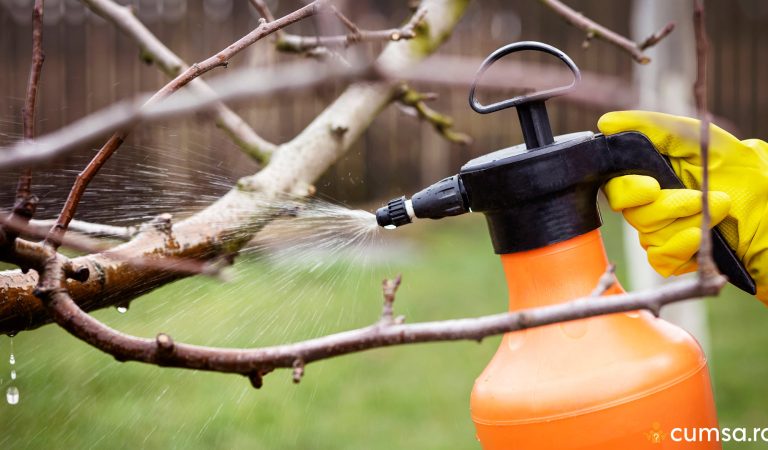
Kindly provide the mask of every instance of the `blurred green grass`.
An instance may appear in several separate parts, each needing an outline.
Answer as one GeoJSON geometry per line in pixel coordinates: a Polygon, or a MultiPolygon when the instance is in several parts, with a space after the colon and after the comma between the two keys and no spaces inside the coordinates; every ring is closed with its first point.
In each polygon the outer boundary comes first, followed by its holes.
{"type": "MultiPolygon", "coordinates": [[[[52,325],[14,337],[21,402],[15,407],[0,402],[0,415],[5,431],[0,437],[1,449],[46,448],[124,448],[373,449],[415,448],[424,449],[477,448],[467,406],[472,383],[497,348],[499,338],[487,339],[481,344],[467,342],[417,345],[375,350],[311,364],[299,386],[292,384],[288,370],[267,375],[263,389],[255,391],[244,377],[120,363],[78,341],[52,325]]],[[[491,250],[482,217],[465,217],[452,220],[411,225],[375,250],[381,261],[367,265],[337,264],[329,270],[312,270],[313,265],[277,268],[255,256],[243,256],[234,267],[233,280],[227,283],[200,277],[174,283],[135,301],[127,315],[109,309],[95,315],[118,329],[148,337],[164,331],[178,340],[207,345],[258,346],[298,340],[369,324],[377,319],[381,308],[380,280],[402,272],[404,281],[394,308],[410,322],[497,313],[506,307],[506,293],[501,268],[491,250]]],[[[729,289],[724,297],[708,301],[712,330],[712,366],[721,426],[768,426],[767,394],[768,360],[762,356],[768,342],[768,312],[760,303],[729,289]]],[[[618,263],[620,279],[624,275],[617,218],[609,214],[604,232],[611,259],[618,263]]],[[[0,365],[3,392],[9,384],[7,362],[0,365]]],[[[0,354],[7,361],[8,338],[0,340],[0,354]]],[[[739,443],[731,448],[758,448],[739,443]]]]}

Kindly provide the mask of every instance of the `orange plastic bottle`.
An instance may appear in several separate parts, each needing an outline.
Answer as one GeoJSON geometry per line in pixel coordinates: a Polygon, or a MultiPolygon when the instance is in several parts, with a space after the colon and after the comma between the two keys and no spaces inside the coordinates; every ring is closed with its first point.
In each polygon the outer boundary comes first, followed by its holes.
{"type": "MultiPolygon", "coordinates": [[[[718,426],[706,359],[699,345],[687,332],[646,312],[633,312],[608,315],[505,334],[496,355],[476,381],[471,398],[471,412],[482,447],[487,450],[584,449],[602,450],[665,449],[721,449],[719,442],[677,442],[683,432],[671,432],[676,428],[712,428],[718,426]]],[[[530,251],[501,255],[510,295],[510,311],[554,304],[590,294],[606,268],[607,261],[599,231],[595,230],[566,241],[530,251]]],[[[624,292],[618,285],[605,294],[624,292]]]]}

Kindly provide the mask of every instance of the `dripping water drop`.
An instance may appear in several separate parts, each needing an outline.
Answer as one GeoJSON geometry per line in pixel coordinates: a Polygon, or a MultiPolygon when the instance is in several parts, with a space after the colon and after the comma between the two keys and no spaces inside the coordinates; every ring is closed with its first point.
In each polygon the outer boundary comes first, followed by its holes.
{"type": "Polygon", "coordinates": [[[125,314],[128,310],[129,309],[125,306],[117,306],[116,308],[117,312],[121,314],[125,314]]]}
{"type": "Polygon", "coordinates": [[[9,364],[14,365],[16,362],[15,355],[12,353],[11,352],[9,359],[9,364]]]}
{"type": "Polygon", "coordinates": [[[12,369],[10,375],[11,379],[14,380],[15,380],[17,376],[16,371],[12,369]]]}
{"type": "Polygon", "coordinates": [[[6,397],[7,403],[11,405],[15,405],[19,403],[19,391],[17,387],[15,386],[9,386],[6,392],[6,397]]]}

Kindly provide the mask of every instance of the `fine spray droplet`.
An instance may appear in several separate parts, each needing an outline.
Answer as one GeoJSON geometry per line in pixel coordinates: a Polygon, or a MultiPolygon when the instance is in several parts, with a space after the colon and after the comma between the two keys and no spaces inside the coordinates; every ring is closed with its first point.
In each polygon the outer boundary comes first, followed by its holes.
{"type": "Polygon", "coordinates": [[[121,314],[125,314],[127,312],[128,308],[124,306],[117,306],[116,308],[117,312],[121,314]]]}
{"type": "Polygon", "coordinates": [[[11,405],[15,405],[19,403],[19,390],[14,386],[9,386],[6,392],[6,397],[7,403],[11,405]]]}

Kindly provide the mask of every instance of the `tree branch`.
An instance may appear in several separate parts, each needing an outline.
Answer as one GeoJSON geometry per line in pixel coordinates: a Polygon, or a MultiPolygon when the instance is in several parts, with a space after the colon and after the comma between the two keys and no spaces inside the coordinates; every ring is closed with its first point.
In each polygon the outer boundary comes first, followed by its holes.
{"type": "MultiPolygon", "coordinates": [[[[42,67],[45,56],[42,46],[43,30],[43,14],[44,0],[35,0],[32,11],[32,56],[24,106],[22,110],[23,132],[25,140],[32,140],[35,136],[35,118],[37,94],[42,67]]],[[[17,185],[16,202],[23,201],[31,196],[31,168],[24,168],[20,176],[17,185]]]]}
{"type": "Polygon", "coordinates": [[[644,64],[649,64],[650,58],[642,52],[651,46],[655,45],[673,31],[675,26],[674,22],[670,22],[657,32],[650,36],[640,43],[635,42],[597,23],[580,13],[574,10],[558,0],[538,0],[545,6],[563,18],[566,22],[587,33],[585,44],[586,46],[592,38],[601,39],[616,46],[630,54],[637,63],[644,64]]]}
{"type": "MultiPolygon", "coordinates": [[[[264,169],[239,181],[237,186],[207,208],[191,217],[173,224],[172,232],[178,246],[172,250],[166,248],[158,234],[141,234],[112,250],[126,256],[160,255],[189,259],[209,259],[218,255],[235,253],[272,219],[267,212],[288,195],[295,200],[296,196],[304,196],[313,190],[311,184],[338,158],[346,152],[384,107],[393,100],[398,81],[375,82],[359,82],[351,85],[308,126],[291,141],[283,144],[264,169]]],[[[115,260],[103,252],[74,259],[79,264],[88,265],[92,275],[85,283],[66,282],[71,297],[86,311],[123,303],[182,276],[162,270],[138,269],[122,260],[115,260]]],[[[427,25],[419,30],[415,39],[388,43],[377,62],[378,71],[398,75],[430,54],[448,37],[467,6],[467,0],[425,0],[424,5],[428,12],[424,19],[427,25]]],[[[243,78],[229,76],[219,91],[222,98],[241,96],[244,91],[252,97],[269,92],[283,92],[325,81],[334,70],[318,71],[316,63],[304,63],[269,71],[250,69],[243,78]],[[260,78],[254,79],[252,74],[260,74],[260,78]]],[[[35,272],[24,274],[17,271],[2,272],[7,297],[13,302],[0,302],[0,333],[10,333],[38,327],[50,321],[47,311],[32,293],[38,280],[35,272]]],[[[211,100],[180,93],[152,107],[153,114],[169,116],[187,110],[189,105],[211,100]]],[[[0,151],[0,162],[27,157],[15,147],[11,159],[0,151]]],[[[125,121],[125,110],[120,110],[111,120],[118,115],[125,121]]],[[[57,145],[53,141],[46,141],[49,150],[57,145]]],[[[354,75],[345,71],[347,79],[354,75]]],[[[85,126],[82,131],[93,131],[85,126]]]]}
{"type": "MultiPolygon", "coordinates": [[[[188,70],[189,66],[152,34],[133,13],[131,8],[117,4],[111,0],[81,0],[89,9],[114,25],[120,30],[134,40],[140,48],[141,56],[144,61],[156,64],[158,68],[171,78],[178,76],[180,72],[188,70]]],[[[216,125],[220,128],[247,154],[260,163],[265,163],[277,147],[260,136],[238,115],[223,103],[218,102],[214,107],[216,125]]],[[[202,78],[190,81],[189,87],[197,92],[209,96],[215,93],[202,78]]]]}
{"type": "Polygon", "coordinates": [[[384,281],[385,305],[382,320],[371,326],[296,343],[263,348],[243,349],[205,347],[174,342],[167,334],[161,333],[154,340],[135,337],[116,331],[82,311],[69,295],[63,281],[63,272],[60,260],[51,257],[46,263],[44,281],[36,292],[55,321],[76,337],[122,361],[136,361],[163,366],[241,374],[249,377],[256,388],[261,387],[263,375],[277,368],[293,368],[294,381],[298,382],[306,364],[325,359],[375,348],[427,342],[466,340],[480,341],[488,336],[607,314],[646,309],[657,315],[659,310],[667,304],[691,298],[717,294],[727,281],[719,275],[714,283],[704,285],[695,280],[683,280],[657,289],[603,297],[584,297],[562,304],[476,318],[409,324],[393,321],[391,306],[400,279],[384,281]]]}
{"type": "MultiPolygon", "coordinates": [[[[302,36],[290,34],[283,31],[276,33],[276,48],[281,51],[295,53],[305,53],[323,47],[327,48],[346,47],[356,43],[370,42],[397,41],[404,39],[413,39],[416,35],[416,30],[427,11],[422,9],[413,14],[408,22],[401,27],[379,30],[364,30],[359,27],[334,6],[331,6],[331,10],[341,22],[349,31],[346,35],[326,36],[302,36]]],[[[264,0],[250,0],[251,4],[268,23],[276,20],[264,0]]]]}
{"type": "MultiPolygon", "coordinates": [[[[110,132],[148,122],[186,116],[211,108],[217,102],[239,103],[271,95],[290,93],[320,85],[338,77],[338,81],[351,80],[365,76],[374,81],[378,78],[394,78],[446,86],[469,86],[481,61],[476,58],[436,56],[429,59],[429,63],[394,71],[380,65],[373,70],[360,69],[319,68],[316,63],[306,61],[269,68],[240,69],[213,79],[208,83],[215,93],[209,96],[193,92],[180,92],[161,102],[141,108],[148,95],[139,95],[135,99],[116,103],[37,139],[33,142],[20,142],[0,148],[0,169],[10,169],[28,165],[42,164],[89,144],[110,132]]],[[[637,94],[631,86],[618,78],[592,73],[583,77],[581,88],[566,96],[562,100],[602,108],[627,109],[636,104],[637,94]]],[[[491,89],[508,89],[510,85],[523,85],[531,72],[536,72],[538,80],[557,82],[561,67],[554,65],[500,61],[496,64],[501,70],[487,73],[482,84],[491,89]]]]}
{"type": "Polygon", "coordinates": [[[319,68],[316,62],[302,62],[283,64],[274,68],[255,68],[241,69],[218,77],[209,83],[215,93],[207,95],[196,92],[180,92],[169,98],[142,107],[150,95],[139,95],[133,99],[119,102],[36,139],[32,142],[18,142],[12,145],[0,148],[0,168],[7,169],[30,165],[43,164],[91,143],[111,132],[132,127],[142,123],[186,116],[214,108],[216,103],[221,101],[239,103],[271,95],[279,95],[313,87],[335,80],[346,81],[366,75],[379,76],[361,69],[319,68]]]}

